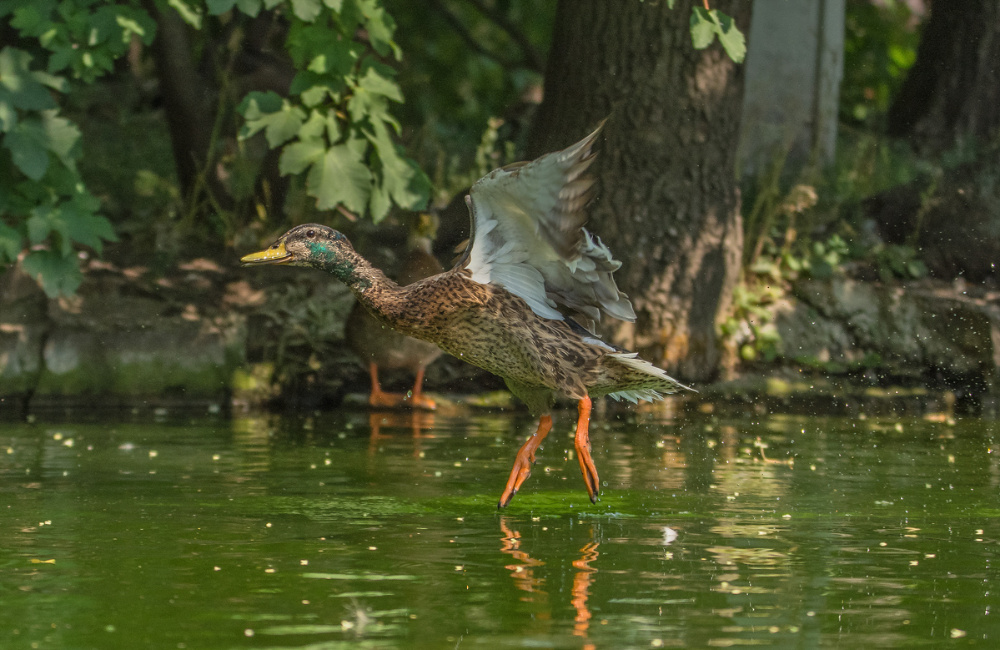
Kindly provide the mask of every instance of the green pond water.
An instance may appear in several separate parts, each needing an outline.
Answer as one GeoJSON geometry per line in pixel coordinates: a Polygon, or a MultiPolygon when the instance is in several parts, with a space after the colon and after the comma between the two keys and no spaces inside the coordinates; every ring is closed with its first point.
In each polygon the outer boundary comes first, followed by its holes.
{"type": "Polygon", "coordinates": [[[530,479],[505,512],[495,507],[517,449],[535,425],[525,414],[459,416],[332,412],[305,418],[256,417],[0,423],[0,648],[673,648],[757,647],[802,648],[1000,647],[1000,556],[1000,470],[997,423],[991,421],[771,416],[724,417],[635,413],[594,417],[592,440],[604,490],[596,506],[586,496],[569,434],[576,411],[559,412],[530,479]]]}

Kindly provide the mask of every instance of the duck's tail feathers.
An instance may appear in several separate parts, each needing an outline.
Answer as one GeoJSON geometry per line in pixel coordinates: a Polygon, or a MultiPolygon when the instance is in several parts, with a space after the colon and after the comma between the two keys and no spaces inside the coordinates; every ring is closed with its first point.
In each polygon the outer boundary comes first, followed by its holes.
{"type": "Polygon", "coordinates": [[[627,369],[631,383],[635,386],[610,393],[609,396],[617,400],[626,400],[636,404],[639,400],[652,401],[660,400],[666,395],[673,394],[685,390],[697,392],[692,388],[681,383],[669,376],[665,371],[638,357],[636,352],[618,352],[607,355],[613,358],[627,369]]]}

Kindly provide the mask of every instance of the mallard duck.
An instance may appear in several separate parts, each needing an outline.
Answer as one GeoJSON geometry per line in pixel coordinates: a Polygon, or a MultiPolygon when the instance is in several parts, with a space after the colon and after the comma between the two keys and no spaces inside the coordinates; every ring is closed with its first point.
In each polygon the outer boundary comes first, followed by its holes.
{"type": "Polygon", "coordinates": [[[628,297],[618,289],[612,274],[621,266],[601,240],[585,230],[585,208],[592,197],[594,179],[587,171],[594,159],[593,146],[601,127],[570,148],[494,170],[473,185],[466,199],[472,221],[470,242],[452,269],[406,286],[398,286],[356,252],[343,234],[324,225],[308,224],[292,228],[266,249],[241,258],[245,265],[281,264],[313,267],[330,273],[349,287],[360,302],[380,321],[407,335],[435,343],[446,352],[503,378],[510,391],[540,418],[537,430],[520,448],[498,506],[506,507],[530,474],[537,450],[552,427],[551,411],[557,394],[577,401],[578,414],[574,446],[589,497],[595,503],[601,486],[588,439],[592,399],[605,395],[630,401],[655,400],[687,388],[658,368],[627,351],[604,342],[594,332],[594,324],[603,315],[630,321],[636,318],[628,297]]]}
{"type": "MultiPolygon", "coordinates": [[[[375,318],[361,302],[357,302],[348,317],[345,328],[345,338],[352,349],[369,371],[371,386],[368,402],[372,407],[398,407],[408,405],[421,409],[435,410],[436,402],[422,393],[425,368],[440,356],[441,350],[433,343],[413,338],[402,334],[375,318]],[[382,391],[379,379],[379,368],[384,369],[404,369],[414,373],[415,377],[412,391],[408,396],[382,391]]],[[[433,215],[421,214],[416,217],[416,223],[409,234],[407,250],[398,279],[399,283],[404,286],[445,270],[431,252],[432,235],[435,226],[433,215]]]]}

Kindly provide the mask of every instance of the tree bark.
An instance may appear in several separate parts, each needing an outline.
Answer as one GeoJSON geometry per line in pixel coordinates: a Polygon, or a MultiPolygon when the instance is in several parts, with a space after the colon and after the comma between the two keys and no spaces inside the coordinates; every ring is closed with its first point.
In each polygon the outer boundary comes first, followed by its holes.
{"type": "Polygon", "coordinates": [[[1000,3],[996,0],[938,0],[932,4],[930,15],[926,22],[915,62],[888,112],[888,131],[890,135],[907,138],[919,149],[927,153],[938,153],[948,150],[965,141],[987,142],[996,137],[1000,121],[1000,3]]]}
{"type": "MultiPolygon", "coordinates": [[[[209,164],[208,155],[211,144],[212,122],[215,112],[212,103],[213,96],[200,74],[192,55],[192,48],[188,34],[188,27],[172,8],[161,9],[151,0],[144,0],[144,6],[157,23],[157,35],[151,47],[154,56],[179,183],[184,197],[190,199],[197,185],[199,177],[209,164]]],[[[212,174],[206,174],[206,179],[211,178],[212,174]]]]}
{"type": "MultiPolygon", "coordinates": [[[[599,180],[597,201],[591,207],[589,228],[601,236],[624,265],[616,275],[620,288],[630,295],[638,317],[636,323],[605,323],[605,332],[615,343],[634,350],[686,381],[704,381],[714,376],[721,358],[716,326],[728,307],[739,274],[742,245],[740,198],[735,175],[736,151],[742,107],[743,68],[732,62],[718,44],[701,51],[693,49],[689,28],[692,0],[679,0],[671,10],[666,2],[560,0],[545,80],[545,94],[529,137],[529,158],[566,146],[609,117],[595,167],[599,180]]],[[[711,6],[734,17],[741,31],[748,32],[751,3],[734,0],[716,0],[711,6]]]]}

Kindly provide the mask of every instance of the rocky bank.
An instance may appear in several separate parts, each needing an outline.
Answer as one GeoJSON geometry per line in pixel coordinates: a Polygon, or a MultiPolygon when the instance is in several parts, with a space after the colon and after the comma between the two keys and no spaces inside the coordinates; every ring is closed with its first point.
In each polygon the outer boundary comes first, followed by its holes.
{"type": "MultiPolygon", "coordinates": [[[[367,378],[343,342],[343,323],[353,300],[344,287],[316,273],[258,273],[201,259],[184,263],[162,275],[140,266],[123,268],[97,259],[85,264],[84,282],[75,298],[48,299],[31,279],[11,269],[0,276],[0,409],[5,415],[40,409],[152,409],[179,404],[217,411],[256,405],[290,409],[336,407],[351,393],[367,391],[367,378]]],[[[814,404],[816,396],[828,394],[834,402],[879,391],[926,401],[931,409],[958,407],[977,412],[994,412],[1000,366],[1000,292],[929,279],[889,284],[838,278],[798,281],[789,294],[772,307],[782,353],[776,361],[737,367],[727,381],[699,388],[698,400],[736,401],[744,404],[772,402],[814,404]]],[[[502,382],[452,358],[432,365],[426,385],[431,392],[471,393],[502,388],[502,382]]],[[[405,390],[409,377],[390,378],[387,382],[405,390]]]]}

